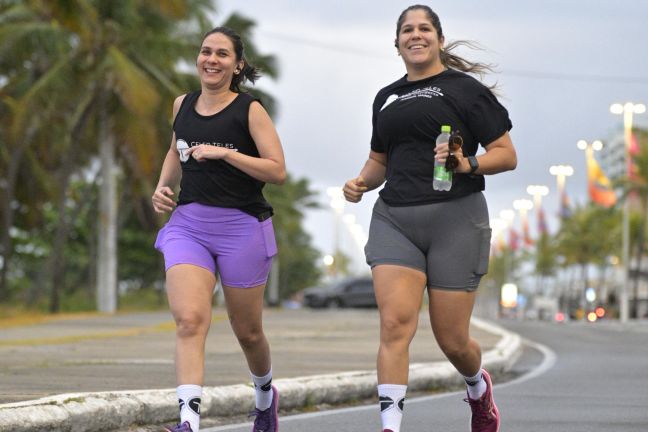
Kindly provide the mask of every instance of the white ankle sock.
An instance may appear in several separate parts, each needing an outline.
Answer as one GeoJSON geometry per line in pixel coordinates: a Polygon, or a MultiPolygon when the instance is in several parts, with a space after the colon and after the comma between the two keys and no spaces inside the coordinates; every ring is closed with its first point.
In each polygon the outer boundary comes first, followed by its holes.
{"type": "Polygon", "coordinates": [[[478,372],[475,376],[470,377],[464,376],[467,386],[467,390],[469,398],[473,400],[478,400],[486,392],[487,386],[482,373],[481,367],[478,372]]]}
{"type": "Polygon", "coordinates": [[[176,390],[180,406],[180,423],[187,421],[189,422],[193,432],[199,432],[200,416],[200,408],[202,392],[202,386],[196,385],[179,385],[176,390]]]}
{"type": "Polygon", "coordinates": [[[406,385],[388,384],[380,384],[378,387],[378,392],[380,403],[382,426],[383,429],[389,429],[395,432],[399,432],[403,413],[402,414],[407,387],[406,385]]]}
{"type": "Polygon", "coordinates": [[[273,393],[271,384],[272,380],[272,368],[265,376],[258,377],[253,374],[251,374],[255,389],[255,401],[256,407],[260,410],[265,410],[269,408],[272,402],[273,398],[273,393]]]}

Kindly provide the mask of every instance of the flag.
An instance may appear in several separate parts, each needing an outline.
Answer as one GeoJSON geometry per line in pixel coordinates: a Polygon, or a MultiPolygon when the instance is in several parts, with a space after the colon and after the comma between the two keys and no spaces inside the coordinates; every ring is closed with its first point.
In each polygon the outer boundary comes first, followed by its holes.
{"type": "Polygon", "coordinates": [[[603,207],[608,208],[616,204],[616,195],[613,189],[610,181],[605,175],[593,155],[588,155],[587,160],[588,192],[592,202],[603,207]]]}
{"type": "Polygon", "coordinates": [[[542,207],[538,207],[537,217],[538,227],[538,232],[540,236],[548,234],[548,228],[547,230],[546,220],[543,208],[542,207]]]}
{"type": "Polygon", "coordinates": [[[568,218],[572,215],[571,206],[569,199],[569,198],[564,190],[563,192],[562,190],[560,200],[560,205],[559,216],[562,218],[568,218]]]}
{"type": "Polygon", "coordinates": [[[532,246],[534,242],[533,241],[530,235],[528,220],[525,216],[522,221],[523,241],[525,246],[532,246]]]}
{"type": "Polygon", "coordinates": [[[519,245],[519,236],[516,230],[512,228],[510,228],[509,237],[509,247],[511,251],[515,251],[518,249],[519,245]]]}

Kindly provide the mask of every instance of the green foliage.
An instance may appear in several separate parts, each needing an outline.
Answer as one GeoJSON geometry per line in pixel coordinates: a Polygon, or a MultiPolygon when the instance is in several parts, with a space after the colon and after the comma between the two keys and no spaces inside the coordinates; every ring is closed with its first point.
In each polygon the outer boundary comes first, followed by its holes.
{"type": "MultiPolygon", "coordinates": [[[[163,277],[161,255],[152,248],[160,221],[150,207],[150,193],[169,145],[171,104],[176,96],[200,87],[194,73],[185,73],[180,66],[194,64],[203,33],[216,25],[207,19],[212,0],[177,0],[166,2],[143,0],[99,1],[95,0],[57,0],[49,1],[5,1],[0,4],[0,144],[0,181],[7,185],[6,173],[15,172],[10,189],[0,187],[0,250],[9,278],[9,288],[0,279],[0,299],[7,288],[12,298],[41,309],[61,280],[60,308],[67,311],[88,308],[93,303],[97,252],[98,188],[95,182],[99,129],[107,130],[118,145],[117,158],[122,174],[120,178],[119,245],[119,281],[129,289],[120,302],[123,307],[147,307],[160,304],[160,281],[163,277]],[[57,243],[57,233],[66,233],[65,241],[57,243]]],[[[274,220],[279,245],[280,279],[282,299],[319,278],[316,262],[319,256],[302,227],[304,209],[315,206],[307,179],[289,179],[283,187],[267,186],[267,195],[277,211],[274,220]]],[[[277,60],[271,55],[260,54],[253,41],[254,22],[235,13],[224,22],[242,34],[249,61],[273,79],[278,76],[277,60]]],[[[273,97],[252,87],[248,90],[260,98],[271,115],[276,111],[273,97]]]]}
{"type": "Polygon", "coordinates": [[[557,266],[557,249],[553,238],[544,232],[538,239],[536,243],[535,262],[535,269],[537,274],[543,277],[547,277],[555,275],[557,266]]]}
{"type": "Polygon", "coordinates": [[[284,299],[289,297],[294,293],[306,287],[314,284],[319,279],[320,273],[317,264],[320,256],[319,252],[311,246],[311,238],[303,229],[304,210],[318,206],[315,200],[315,193],[310,189],[308,180],[303,178],[295,180],[289,175],[284,185],[267,185],[263,192],[275,211],[273,220],[279,251],[277,259],[279,260],[279,288],[280,298],[284,299]]]}
{"type": "Polygon", "coordinates": [[[615,208],[605,209],[592,204],[582,207],[577,207],[571,216],[562,220],[562,224],[556,238],[558,251],[565,259],[564,265],[575,265],[600,264],[605,262],[609,256],[614,255],[619,256],[621,241],[621,216],[619,210],[615,208]]]}

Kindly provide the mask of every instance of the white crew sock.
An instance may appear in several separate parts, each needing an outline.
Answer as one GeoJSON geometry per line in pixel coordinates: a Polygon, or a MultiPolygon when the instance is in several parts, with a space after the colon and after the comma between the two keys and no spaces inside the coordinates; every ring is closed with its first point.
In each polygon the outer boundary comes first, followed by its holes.
{"type": "Polygon", "coordinates": [[[378,393],[380,401],[381,417],[383,430],[388,428],[394,432],[400,432],[400,428],[403,412],[403,408],[407,387],[406,385],[388,384],[380,384],[378,387],[378,393]]]}
{"type": "Polygon", "coordinates": [[[187,421],[190,423],[193,432],[199,432],[200,416],[200,408],[202,392],[202,386],[196,385],[179,385],[176,390],[180,406],[180,423],[187,421]]]}
{"type": "Polygon", "coordinates": [[[485,392],[487,388],[486,382],[483,378],[482,369],[480,368],[478,372],[475,376],[470,377],[464,376],[467,386],[467,390],[469,398],[473,400],[479,400],[485,392]]]}
{"type": "Polygon", "coordinates": [[[269,408],[271,404],[273,399],[272,382],[272,369],[265,375],[260,377],[258,377],[251,373],[251,376],[254,384],[255,392],[255,400],[256,408],[260,410],[265,410],[269,408]]]}

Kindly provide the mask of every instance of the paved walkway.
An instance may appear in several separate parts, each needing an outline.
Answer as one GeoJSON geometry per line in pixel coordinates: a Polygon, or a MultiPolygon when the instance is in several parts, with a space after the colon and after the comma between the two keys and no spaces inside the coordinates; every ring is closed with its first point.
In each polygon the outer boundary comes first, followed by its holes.
{"type": "MultiPolygon", "coordinates": [[[[177,404],[173,360],[175,326],[168,312],[111,315],[86,315],[0,329],[0,432],[59,432],[158,431],[160,422],[169,423],[177,419],[177,404]]],[[[375,361],[379,332],[377,310],[286,310],[272,309],[265,312],[264,326],[272,348],[275,383],[281,392],[281,411],[299,410],[316,405],[346,403],[375,397],[376,380],[375,361]]],[[[244,358],[222,309],[216,309],[207,345],[205,384],[201,409],[204,423],[217,423],[248,413],[253,407],[253,391],[244,358]]],[[[425,313],[421,313],[418,333],[411,347],[410,387],[412,391],[457,387],[463,380],[445,359],[435,342],[425,313]]],[[[482,345],[484,366],[494,372],[505,371],[520,352],[519,336],[477,319],[470,330],[482,345]]]]}
{"type": "MultiPolygon", "coordinates": [[[[17,327],[0,329],[0,404],[29,400],[63,393],[175,388],[173,358],[175,326],[168,312],[108,315],[91,315],[17,327]]],[[[265,330],[272,348],[274,374],[276,379],[349,371],[374,369],[379,331],[377,310],[285,310],[271,309],[264,313],[265,330]]],[[[249,374],[243,355],[231,330],[224,309],[215,309],[213,323],[207,343],[205,386],[219,386],[249,382],[249,374]]],[[[426,315],[422,313],[418,332],[411,349],[411,362],[430,362],[444,359],[434,340],[426,315]]],[[[472,333],[480,342],[484,351],[491,349],[500,338],[474,327],[472,333]]]]}

